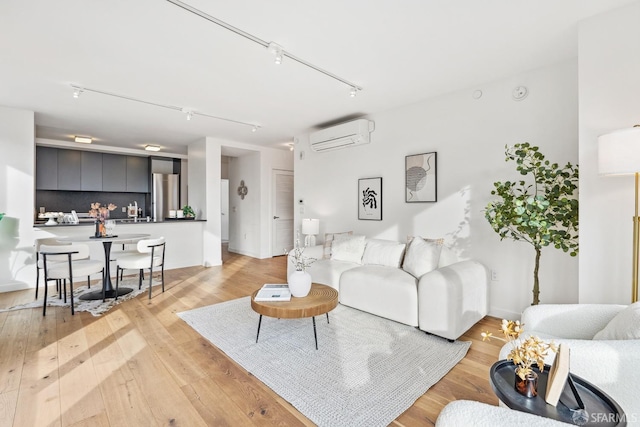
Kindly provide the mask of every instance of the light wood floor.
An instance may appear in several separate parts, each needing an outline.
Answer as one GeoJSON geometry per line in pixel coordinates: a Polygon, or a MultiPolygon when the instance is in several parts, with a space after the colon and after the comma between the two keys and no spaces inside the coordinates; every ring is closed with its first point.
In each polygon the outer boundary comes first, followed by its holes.
{"type": "MultiPolygon", "coordinates": [[[[224,266],[211,268],[195,267],[166,271],[166,293],[155,292],[150,303],[146,293],[119,305],[100,318],[84,312],[71,316],[69,308],[48,307],[46,317],[42,317],[41,308],[0,313],[0,426],[179,426],[312,425],[310,421],[289,404],[209,343],[177,317],[175,313],[248,295],[264,283],[285,281],[287,260],[283,257],[266,260],[259,260],[224,252],[224,266]]],[[[479,339],[481,330],[499,328],[499,319],[486,317],[460,339],[473,342],[469,352],[461,362],[394,422],[394,426],[433,425],[441,408],[448,402],[459,398],[498,404],[488,382],[488,369],[497,358],[500,342],[485,343],[479,339]]],[[[0,308],[33,300],[34,290],[0,294],[0,308]]]]}

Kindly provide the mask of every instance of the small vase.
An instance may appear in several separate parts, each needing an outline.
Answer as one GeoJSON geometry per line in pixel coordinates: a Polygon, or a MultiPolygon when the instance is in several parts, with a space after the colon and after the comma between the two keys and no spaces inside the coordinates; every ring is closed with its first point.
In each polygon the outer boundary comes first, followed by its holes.
{"type": "Polygon", "coordinates": [[[538,375],[534,372],[530,372],[532,373],[527,374],[524,380],[517,374],[515,374],[515,389],[522,395],[526,397],[531,398],[537,396],[538,375]]]}
{"type": "Polygon", "coordinates": [[[312,279],[310,274],[304,271],[294,271],[288,278],[288,283],[291,294],[294,297],[303,297],[307,296],[311,288],[312,279]]]}
{"type": "Polygon", "coordinates": [[[101,221],[97,220],[95,222],[95,228],[94,237],[97,238],[101,237],[100,222],[101,221]]]}

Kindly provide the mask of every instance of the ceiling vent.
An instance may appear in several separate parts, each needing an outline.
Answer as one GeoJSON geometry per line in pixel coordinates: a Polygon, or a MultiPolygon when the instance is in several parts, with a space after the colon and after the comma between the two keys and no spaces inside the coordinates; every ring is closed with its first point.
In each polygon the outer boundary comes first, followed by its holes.
{"type": "Polygon", "coordinates": [[[318,152],[328,151],[370,143],[370,134],[374,129],[374,122],[364,119],[358,119],[320,130],[310,134],[310,145],[312,150],[318,152]]]}

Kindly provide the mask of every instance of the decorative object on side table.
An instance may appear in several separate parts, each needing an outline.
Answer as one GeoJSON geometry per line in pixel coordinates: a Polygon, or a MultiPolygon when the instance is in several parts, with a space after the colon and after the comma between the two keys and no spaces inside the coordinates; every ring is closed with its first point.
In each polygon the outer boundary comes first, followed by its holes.
{"type": "Polygon", "coordinates": [[[382,180],[381,176],[376,178],[366,178],[358,180],[358,195],[359,199],[358,212],[358,220],[382,220],[382,180]]]}
{"type": "Polygon", "coordinates": [[[515,161],[517,165],[516,169],[521,175],[531,177],[533,183],[524,180],[516,181],[495,182],[491,194],[500,197],[487,205],[484,216],[501,239],[507,238],[528,243],[534,247],[536,255],[534,269],[533,298],[532,306],[539,303],[539,266],[542,247],[551,245],[575,257],[578,252],[578,201],[577,197],[578,167],[568,163],[562,168],[556,163],[550,163],[536,146],[532,146],[527,142],[505,148],[506,161],[515,161]]]}
{"type": "Polygon", "coordinates": [[[299,236],[297,237],[294,249],[290,252],[285,251],[285,253],[294,265],[296,270],[288,276],[288,283],[290,292],[293,297],[303,297],[307,296],[311,288],[312,279],[310,274],[305,270],[317,259],[304,256],[304,248],[301,248],[299,244],[299,236]]]}
{"type": "Polygon", "coordinates": [[[503,319],[501,326],[501,331],[505,338],[497,337],[493,337],[491,332],[486,331],[481,334],[483,341],[495,338],[505,342],[511,343],[512,348],[506,359],[511,360],[516,365],[515,372],[515,388],[518,392],[526,397],[535,397],[537,394],[537,374],[532,367],[536,364],[540,372],[544,372],[544,359],[550,351],[557,352],[557,347],[552,343],[547,344],[537,337],[531,336],[525,339],[519,339],[524,330],[519,321],[515,321],[503,319]]]}
{"type": "Polygon", "coordinates": [[[95,218],[95,225],[96,227],[94,237],[97,238],[101,237],[105,237],[107,234],[105,226],[105,222],[109,217],[109,213],[118,207],[110,202],[107,206],[102,206],[100,202],[95,202],[91,204],[91,208],[89,212],[90,217],[95,218]]]}
{"type": "Polygon", "coordinates": [[[428,153],[405,156],[405,202],[409,203],[432,202],[437,202],[437,152],[431,152],[428,153]]]}

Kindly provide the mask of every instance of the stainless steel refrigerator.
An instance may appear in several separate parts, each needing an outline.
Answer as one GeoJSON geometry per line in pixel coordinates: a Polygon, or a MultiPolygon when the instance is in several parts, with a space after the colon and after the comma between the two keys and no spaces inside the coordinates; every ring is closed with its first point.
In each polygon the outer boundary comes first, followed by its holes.
{"type": "Polygon", "coordinates": [[[166,174],[152,173],[152,192],[151,209],[153,221],[163,221],[169,217],[169,210],[180,210],[179,188],[179,174],[166,174]]]}

